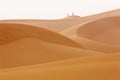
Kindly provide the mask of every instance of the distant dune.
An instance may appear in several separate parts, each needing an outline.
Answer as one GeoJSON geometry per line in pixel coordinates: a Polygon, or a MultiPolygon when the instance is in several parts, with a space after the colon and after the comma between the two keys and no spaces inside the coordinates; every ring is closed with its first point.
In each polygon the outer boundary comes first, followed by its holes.
{"type": "Polygon", "coordinates": [[[86,21],[92,20],[92,21],[104,18],[116,16],[120,16],[120,9],[115,9],[117,10],[113,10],[101,13],[97,14],[84,17],[85,18],[81,20],[85,21],[88,20],[86,21]]]}
{"type": "Polygon", "coordinates": [[[63,19],[53,20],[31,20],[33,19],[29,20],[25,19],[27,20],[1,20],[0,23],[11,23],[26,24],[31,25],[44,28],[55,32],[60,32],[72,26],[79,24],[81,21],[82,23],[81,19],[83,18],[79,17],[75,17],[72,16],[64,18],[63,19]]]}
{"type": "Polygon", "coordinates": [[[0,27],[0,36],[1,34],[0,39],[0,44],[2,44],[10,42],[14,40],[20,39],[21,38],[32,37],[40,39],[44,41],[51,42],[51,43],[55,43],[63,45],[76,47],[80,47],[80,45],[70,39],[59,34],[45,29],[38,27],[27,25],[22,24],[18,24],[6,23],[7,24],[3,23],[3,25],[1,22],[0,27]]]}
{"type": "Polygon", "coordinates": [[[120,32],[120,16],[115,16],[117,17],[112,17],[106,18],[92,22],[85,25],[80,28],[79,29],[77,32],[77,34],[81,37],[83,37],[88,39],[93,40],[104,43],[105,44],[107,44],[115,46],[117,45],[120,46],[120,34],[119,36],[120,32]]]}
{"type": "Polygon", "coordinates": [[[76,15],[69,16],[62,19],[56,20],[1,20],[0,23],[0,80],[120,80],[120,9],[112,11],[84,17],[80,17],[76,15]]]}
{"type": "Polygon", "coordinates": [[[119,25],[120,20],[120,16],[114,16],[112,17],[104,18],[97,20],[93,21],[95,20],[91,21],[90,19],[90,21],[86,21],[77,25],[74,26],[61,32],[61,34],[62,34],[74,40],[85,47],[85,48],[97,51],[104,52],[119,52],[120,50],[120,41],[119,37],[120,38],[119,34],[120,30],[119,28],[120,24],[119,25]]]}

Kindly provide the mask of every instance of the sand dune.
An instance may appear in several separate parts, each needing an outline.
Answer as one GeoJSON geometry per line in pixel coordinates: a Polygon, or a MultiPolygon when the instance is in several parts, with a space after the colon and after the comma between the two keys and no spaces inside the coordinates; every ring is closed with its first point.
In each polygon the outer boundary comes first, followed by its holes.
{"type": "Polygon", "coordinates": [[[12,20],[13,19],[9,20],[0,20],[0,23],[11,23],[26,24],[36,26],[44,28],[50,30],[57,32],[60,32],[71,27],[76,25],[87,21],[91,21],[99,19],[108,17],[112,16],[116,16],[120,15],[120,9],[116,9],[118,10],[114,10],[98,14],[84,17],[80,17],[76,15],[66,17],[62,19],[54,20],[34,20],[30,19],[32,20],[28,19],[24,19],[18,20],[20,19],[12,20]]]}
{"type": "Polygon", "coordinates": [[[93,21],[98,20],[104,18],[115,16],[120,16],[120,9],[115,9],[117,10],[113,10],[101,13],[93,15],[87,16],[82,19],[84,21],[91,21],[89,20],[93,21]]]}
{"type": "Polygon", "coordinates": [[[120,10],[115,10],[113,11],[107,12],[82,18],[78,16],[75,15],[66,17],[62,19],[58,20],[1,20],[0,23],[0,80],[120,80],[120,35],[119,37],[120,31],[120,27],[119,29],[120,23],[120,10]]]}
{"type": "Polygon", "coordinates": [[[119,37],[120,38],[119,34],[120,30],[119,29],[119,24],[120,26],[119,21],[120,17],[119,16],[115,16],[115,17],[104,18],[96,21],[90,22],[85,22],[80,24],[76,26],[74,26],[66,30],[61,33],[62,34],[72,39],[81,44],[88,49],[104,52],[119,52],[120,50],[120,41],[119,37]]]}
{"type": "Polygon", "coordinates": [[[81,47],[76,43],[73,41],[58,34],[57,33],[42,29],[42,28],[35,27],[26,25],[18,24],[0,24],[0,45],[0,53],[1,51],[0,58],[0,64],[1,64],[0,68],[6,68],[10,67],[23,66],[28,65],[37,64],[54,61],[59,60],[60,60],[77,57],[84,56],[95,55],[99,54],[99,52],[91,51],[86,50],[81,47]]]}
{"type": "Polygon", "coordinates": [[[53,44],[45,42],[37,39],[31,38],[26,38],[24,39],[18,40],[8,44],[0,46],[0,52],[1,50],[0,57],[0,64],[1,64],[0,68],[6,68],[22,66],[37,64],[46,63],[54,61],[63,60],[71,58],[87,56],[96,55],[100,54],[101,53],[90,51],[84,50],[82,49],[69,47],[57,45],[52,43],[53,44]]]}
{"type": "Polygon", "coordinates": [[[104,55],[106,56],[102,55],[104,56],[90,57],[88,57],[82,60],[83,59],[80,59],[74,60],[74,62],[71,62],[71,60],[63,64],[62,62],[62,64],[57,66],[54,64],[50,66],[49,66],[50,64],[45,67],[45,66],[41,68],[40,65],[37,69],[36,67],[32,68],[20,69],[16,70],[4,71],[0,72],[3,74],[0,74],[0,79],[6,80],[10,79],[14,80],[18,79],[16,80],[22,80],[20,79],[25,80],[25,79],[34,80],[32,79],[40,80],[38,79],[47,80],[56,80],[56,79],[60,80],[64,80],[68,79],[71,80],[76,79],[91,80],[89,79],[96,80],[109,80],[107,79],[112,80],[119,80],[120,78],[119,73],[120,71],[119,66],[120,66],[119,62],[120,58],[119,58],[120,56],[118,55],[104,55]],[[117,59],[115,58],[116,56],[117,58],[117,59]],[[74,63],[75,61],[76,63],[74,63]],[[96,60],[98,61],[95,61],[96,60]],[[81,61],[83,62],[80,62],[81,61]],[[6,76],[8,77],[5,77],[6,76]]]}
{"type": "MultiPolygon", "coordinates": [[[[81,26],[88,23],[101,19],[111,17],[120,16],[120,9],[116,9],[118,10],[114,10],[106,12],[101,13],[94,15],[92,15],[84,17],[81,18],[81,23],[79,23],[76,25],[70,26],[72,27],[66,28],[66,29],[61,31],[61,33],[65,32],[69,30],[70,30],[74,29],[72,30],[76,30],[80,27],[77,26],[81,26]]],[[[71,32],[73,33],[74,31],[71,32]]]]}
{"type": "Polygon", "coordinates": [[[21,38],[28,37],[32,37],[40,39],[44,41],[45,41],[58,44],[63,45],[76,47],[80,47],[80,45],[69,39],[57,33],[41,28],[36,27],[34,26],[19,24],[9,24],[11,23],[6,24],[2,23],[4,24],[0,24],[0,36],[1,34],[0,39],[0,44],[2,44],[10,42],[21,38]]]}
{"type": "Polygon", "coordinates": [[[63,19],[55,20],[31,20],[33,19],[29,20],[25,19],[27,20],[0,20],[0,23],[12,23],[25,24],[31,25],[44,28],[50,30],[51,30],[55,32],[61,32],[61,31],[66,29],[70,27],[80,23],[82,18],[78,16],[77,17],[72,16],[64,18],[63,19]]]}
{"type": "Polygon", "coordinates": [[[42,68],[46,68],[55,67],[68,65],[66,66],[70,65],[83,64],[89,64],[93,63],[91,64],[95,63],[93,64],[98,63],[105,63],[109,62],[107,63],[112,62],[116,62],[120,61],[120,54],[118,53],[114,53],[116,54],[108,54],[110,55],[106,54],[102,54],[90,56],[86,56],[74,58],[63,60],[56,61],[42,64],[31,65],[19,67],[7,68],[0,70],[1,71],[6,71],[4,72],[10,71],[14,71],[19,70],[17,71],[22,70],[33,69],[33,68],[37,69],[42,68]]]}
{"type": "Polygon", "coordinates": [[[120,24],[120,16],[116,16],[118,17],[112,17],[106,18],[92,22],[85,25],[80,28],[79,29],[77,32],[77,33],[80,37],[84,37],[88,39],[93,40],[104,43],[105,44],[109,44],[114,46],[118,45],[116,46],[120,46],[120,34],[119,36],[120,32],[120,26],[119,28],[120,24]]]}
{"type": "Polygon", "coordinates": [[[44,69],[34,69],[19,71],[11,72],[3,73],[0,75],[0,79],[5,80],[10,80],[8,79],[15,80],[27,80],[25,79],[34,80],[32,79],[38,80],[42,79],[43,80],[68,80],[66,79],[70,80],[77,79],[88,80],[92,79],[90,80],[118,80],[120,79],[119,74],[120,71],[119,66],[119,62],[113,62],[109,63],[103,63],[99,64],[101,63],[95,64],[84,64],[78,65],[68,66],[56,67],[44,69]]]}

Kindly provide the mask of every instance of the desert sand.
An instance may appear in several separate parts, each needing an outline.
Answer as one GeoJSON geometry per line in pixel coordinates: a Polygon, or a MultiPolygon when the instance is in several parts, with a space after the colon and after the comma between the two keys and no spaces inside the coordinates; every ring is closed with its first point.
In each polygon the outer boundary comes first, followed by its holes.
{"type": "Polygon", "coordinates": [[[120,27],[119,29],[120,23],[120,10],[116,10],[108,12],[107,12],[95,15],[93,15],[85,17],[80,17],[76,15],[69,16],[62,19],[56,20],[4,20],[0,20],[0,80],[120,80],[120,27]]]}
{"type": "MultiPolygon", "coordinates": [[[[86,48],[92,50],[103,52],[111,53],[112,52],[118,52],[120,51],[119,40],[120,40],[119,37],[120,28],[119,30],[120,23],[119,22],[120,18],[119,17],[120,17],[118,13],[117,13],[117,14],[113,16],[114,10],[113,12],[110,12],[108,12],[109,17],[104,16],[108,13],[106,13],[101,14],[92,16],[95,18],[99,17],[99,19],[92,19],[84,21],[84,22],[74,26],[62,31],[61,34],[66,36],[77,42],[82,45],[86,48]],[[111,17],[110,14],[110,13],[111,13],[111,17]],[[118,14],[118,16],[117,15],[118,14]]],[[[118,9],[117,12],[119,12],[120,12],[118,9]]],[[[116,11],[115,12],[116,14],[116,11]]]]}
{"type": "Polygon", "coordinates": [[[82,20],[82,17],[76,16],[68,16],[70,17],[66,17],[62,19],[52,20],[39,20],[29,19],[25,19],[21,20],[23,19],[19,20],[1,20],[0,23],[13,23],[26,24],[35,26],[44,28],[55,32],[61,32],[61,31],[66,29],[70,27],[78,24],[82,22],[81,18],[82,20]]]}

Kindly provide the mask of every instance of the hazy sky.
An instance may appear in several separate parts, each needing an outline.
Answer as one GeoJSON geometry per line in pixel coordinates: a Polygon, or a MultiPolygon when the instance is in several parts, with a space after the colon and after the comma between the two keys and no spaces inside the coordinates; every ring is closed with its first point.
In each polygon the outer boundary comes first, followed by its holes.
{"type": "Polygon", "coordinates": [[[85,16],[94,14],[106,11],[115,9],[119,9],[120,7],[120,0],[0,0],[0,19],[17,19],[15,18],[23,19],[21,18],[28,19],[52,19],[65,17],[67,14],[67,13],[71,14],[73,12],[77,15],[81,16],[85,16]]]}

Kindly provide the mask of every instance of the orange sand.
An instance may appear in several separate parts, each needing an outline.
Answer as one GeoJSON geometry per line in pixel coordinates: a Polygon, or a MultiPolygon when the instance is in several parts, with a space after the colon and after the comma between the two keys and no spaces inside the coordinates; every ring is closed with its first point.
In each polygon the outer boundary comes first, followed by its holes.
{"type": "Polygon", "coordinates": [[[82,18],[76,15],[64,18],[65,19],[55,20],[1,20],[0,23],[0,80],[120,80],[120,27],[119,29],[120,23],[120,10],[116,10],[108,12],[99,14],[85,17],[82,18]]]}

